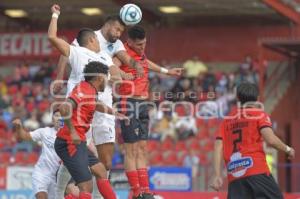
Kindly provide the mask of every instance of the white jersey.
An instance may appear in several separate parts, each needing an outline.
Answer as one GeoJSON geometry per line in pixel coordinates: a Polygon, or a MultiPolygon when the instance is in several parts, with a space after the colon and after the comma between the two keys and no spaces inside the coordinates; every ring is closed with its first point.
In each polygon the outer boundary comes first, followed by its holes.
{"type": "Polygon", "coordinates": [[[56,153],[54,148],[54,144],[56,137],[56,133],[58,132],[54,129],[56,128],[44,127],[46,128],[40,128],[30,132],[31,137],[33,141],[42,143],[42,152],[37,163],[36,163],[34,171],[35,175],[46,175],[49,177],[54,177],[55,179],[55,175],[59,167],[60,163],[60,159],[56,153]]]}

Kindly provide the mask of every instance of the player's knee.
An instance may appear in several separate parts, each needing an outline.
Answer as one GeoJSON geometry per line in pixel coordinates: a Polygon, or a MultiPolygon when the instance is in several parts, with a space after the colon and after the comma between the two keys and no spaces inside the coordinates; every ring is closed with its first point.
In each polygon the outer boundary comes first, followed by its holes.
{"type": "Polygon", "coordinates": [[[103,163],[105,167],[106,170],[111,170],[112,168],[112,161],[110,158],[109,160],[105,160],[105,162],[103,163]]]}
{"type": "Polygon", "coordinates": [[[99,163],[95,165],[90,168],[94,176],[97,178],[103,179],[107,177],[107,171],[105,167],[106,166],[101,163],[99,163]]]}
{"type": "Polygon", "coordinates": [[[137,148],[135,144],[131,144],[126,146],[125,145],[125,149],[126,157],[130,159],[133,159],[137,157],[137,148]]]}
{"type": "Polygon", "coordinates": [[[143,143],[139,143],[138,148],[138,155],[141,156],[146,156],[147,152],[147,143],[145,142],[141,142],[143,143]]]}
{"type": "Polygon", "coordinates": [[[93,186],[92,185],[92,180],[91,180],[84,182],[80,183],[77,185],[79,188],[80,192],[87,192],[91,193],[92,191],[93,186]]]}

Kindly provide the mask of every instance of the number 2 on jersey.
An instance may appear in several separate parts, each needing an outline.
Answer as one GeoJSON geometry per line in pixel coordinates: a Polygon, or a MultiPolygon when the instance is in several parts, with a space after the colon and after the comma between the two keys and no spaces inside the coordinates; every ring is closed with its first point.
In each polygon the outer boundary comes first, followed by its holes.
{"type": "Polygon", "coordinates": [[[233,135],[236,135],[237,133],[238,137],[237,138],[233,140],[233,146],[234,144],[233,152],[237,152],[238,150],[238,145],[237,147],[238,143],[242,142],[242,129],[237,129],[232,131],[233,135]]]}

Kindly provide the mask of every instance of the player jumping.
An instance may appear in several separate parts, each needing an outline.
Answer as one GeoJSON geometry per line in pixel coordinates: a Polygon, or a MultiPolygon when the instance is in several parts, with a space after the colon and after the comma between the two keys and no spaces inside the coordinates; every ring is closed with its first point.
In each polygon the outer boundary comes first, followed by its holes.
{"type": "Polygon", "coordinates": [[[295,153],[294,149],[285,144],[273,133],[271,120],[268,115],[260,109],[256,108],[255,104],[258,98],[258,89],[256,85],[249,83],[241,83],[237,88],[237,100],[241,103],[242,107],[235,110],[231,113],[229,118],[225,118],[221,126],[218,136],[216,137],[214,155],[214,177],[210,186],[217,191],[219,191],[223,183],[221,172],[222,159],[224,159],[226,165],[229,184],[227,198],[232,199],[252,199],[256,198],[275,199],[283,199],[283,196],[279,188],[271,174],[266,161],[266,156],[263,147],[263,141],[265,141],[274,148],[287,154],[290,159],[295,158],[295,153]]]}
{"type": "Polygon", "coordinates": [[[122,65],[121,60],[116,59],[113,63],[119,63],[120,69],[137,77],[129,85],[128,82],[124,82],[119,88],[121,99],[120,104],[121,108],[127,116],[131,115],[130,121],[130,125],[125,125],[125,123],[121,121],[121,128],[122,134],[125,144],[125,160],[124,165],[127,177],[132,191],[133,191],[134,199],[152,199],[153,197],[149,190],[149,183],[147,166],[147,153],[148,125],[149,120],[147,100],[148,98],[148,91],[149,85],[148,74],[149,70],[160,73],[176,76],[180,76],[182,72],[182,68],[174,68],[169,70],[165,68],[163,68],[148,60],[145,54],[146,40],[146,34],[144,29],[139,26],[133,26],[128,31],[128,39],[125,47],[129,55],[143,66],[144,74],[142,77],[137,76],[137,71],[131,67],[125,64],[122,65]],[[128,95],[134,95],[129,97],[128,95]]]}

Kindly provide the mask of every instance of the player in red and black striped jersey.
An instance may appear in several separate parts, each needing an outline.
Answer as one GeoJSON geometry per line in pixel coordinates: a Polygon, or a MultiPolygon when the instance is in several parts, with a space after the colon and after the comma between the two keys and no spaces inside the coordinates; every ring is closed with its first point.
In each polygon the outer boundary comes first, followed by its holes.
{"type": "MultiPolygon", "coordinates": [[[[144,29],[139,26],[133,26],[128,31],[128,39],[125,45],[128,54],[142,66],[144,72],[142,76],[138,74],[137,70],[123,63],[119,63],[120,69],[127,74],[130,74],[135,77],[133,80],[123,81],[119,88],[119,92],[120,100],[119,107],[127,116],[131,116],[129,125],[125,125],[125,123],[121,121],[121,131],[123,139],[125,143],[125,159],[124,164],[127,177],[132,190],[134,199],[152,199],[153,197],[149,190],[149,185],[147,165],[147,150],[148,128],[149,117],[148,114],[148,97],[149,81],[148,76],[149,70],[156,72],[167,74],[167,75],[180,76],[182,71],[182,68],[173,68],[168,70],[157,65],[149,60],[145,55],[146,39],[146,34],[144,29]]],[[[118,60],[114,60],[116,65],[117,65],[118,60]]]]}
{"type": "Polygon", "coordinates": [[[290,158],[294,158],[295,154],[294,150],[285,144],[273,133],[271,121],[269,117],[263,110],[259,109],[255,103],[258,97],[258,89],[256,85],[248,83],[241,83],[237,89],[237,100],[241,103],[242,107],[234,110],[226,117],[222,123],[218,134],[216,138],[214,156],[214,169],[215,175],[211,185],[211,187],[218,191],[221,187],[223,182],[221,175],[221,165],[222,159],[224,159],[226,166],[229,184],[228,191],[228,198],[232,199],[249,198],[261,198],[278,199],[283,198],[281,191],[271,175],[266,160],[266,156],[263,147],[263,141],[266,141],[270,145],[278,150],[286,153],[290,158]]]}

